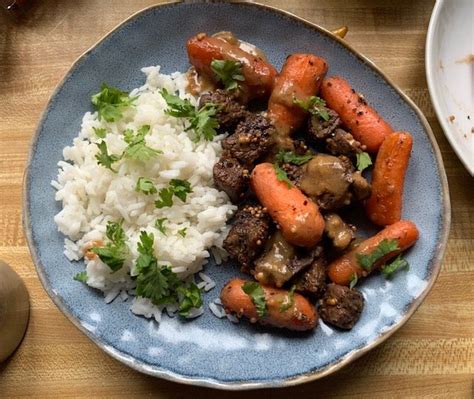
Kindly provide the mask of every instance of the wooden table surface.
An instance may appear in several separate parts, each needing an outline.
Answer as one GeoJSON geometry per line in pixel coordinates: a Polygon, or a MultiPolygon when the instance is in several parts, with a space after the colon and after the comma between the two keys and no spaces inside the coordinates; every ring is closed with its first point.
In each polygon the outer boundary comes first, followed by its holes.
{"type": "MultiPolygon", "coordinates": [[[[35,3],[27,18],[16,22],[0,11],[0,258],[9,263],[25,281],[31,297],[31,317],[28,331],[20,348],[7,362],[0,366],[0,397],[32,396],[37,397],[124,397],[145,396],[163,398],[179,398],[240,397],[240,392],[229,393],[181,385],[143,375],[128,368],[105,354],[73,326],[52,303],[40,284],[27,247],[21,224],[21,185],[30,141],[41,113],[52,91],[75,59],[111,29],[131,14],[157,2],[152,0],[76,0],[72,1],[44,0],[35,3]]],[[[265,3],[287,10],[330,29],[345,25],[351,28],[346,40],[370,58],[417,103],[428,119],[438,140],[448,175],[452,205],[452,227],[442,270],[434,288],[409,322],[382,345],[334,375],[322,380],[287,389],[248,392],[243,395],[248,398],[272,397],[276,398],[299,397],[347,398],[352,397],[386,398],[390,397],[473,398],[474,344],[474,183],[451,149],[440,128],[430,101],[424,74],[424,45],[427,26],[434,1],[321,0],[307,1],[270,0],[265,3]]]]}

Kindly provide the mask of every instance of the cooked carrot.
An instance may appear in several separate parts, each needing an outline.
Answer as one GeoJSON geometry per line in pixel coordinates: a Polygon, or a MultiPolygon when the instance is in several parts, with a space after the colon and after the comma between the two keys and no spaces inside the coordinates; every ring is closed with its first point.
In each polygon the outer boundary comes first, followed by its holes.
{"type": "Polygon", "coordinates": [[[223,288],[220,295],[223,306],[228,313],[232,313],[249,318],[251,322],[257,322],[282,328],[286,328],[291,330],[302,331],[313,329],[316,325],[318,320],[318,316],[315,307],[305,298],[301,294],[294,293],[290,295],[289,291],[266,286],[261,286],[264,293],[266,310],[265,315],[261,316],[257,313],[257,309],[252,300],[251,296],[244,292],[243,288],[244,284],[250,282],[237,278],[228,282],[223,288]]]}
{"type": "Polygon", "coordinates": [[[365,146],[367,151],[373,153],[377,152],[385,137],[393,131],[390,125],[385,121],[381,117],[367,102],[364,98],[353,89],[346,80],[338,76],[328,78],[324,79],[321,88],[321,96],[326,102],[327,106],[337,112],[346,128],[350,130],[355,139],[365,146]]]}
{"type": "Polygon", "coordinates": [[[364,277],[403,251],[415,244],[419,235],[418,230],[414,222],[403,220],[386,227],[378,233],[362,242],[359,246],[332,262],[328,267],[328,276],[334,283],[342,285],[349,285],[354,276],[360,277],[364,277]],[[398,248],[392,251],[379,259],[368,269],[361,268],[357,255],[368,255],[372,254],[383,240],[396,240],[398,248]]]}
{"type": "Polygon", "coordinates": [[[285,240],[291,244],[303,247],[311,247],[320,241],[324,230],[325,222],[319,211],[318,206],[310,199],[303,194],[298,188],[293,186],[289,187],[286,182],[278,180],[273,164],[267,163],[263,163],[256,166],[253,171],[251,177],[251,187],[259,200],[267,209],[270,215],[278,224],[285,240]]]}
{"type": "Polygon", "coordinates": [[[211,62],[214,60],[227,60],[240,62],[242,66],[242,73],[245,80],[239,84],[245,100],[268,97],[273,89],[274,81],[277,72],[273,66],[266,61],[259,57],[246,52],[237,46],[219,38],[215,37],[210,37],[203,33],[201,33],[188,40],[187,45],[187,51],[190,62],[196,69],[199,73],[215,80],[215,75],[211,68],[211,62]]]}
{"type": "Polygon", "coordinates": [[[409,133],[401,132],[396,132],[386,137],[383,142],[377,155],[375,164],[372,175],[372,184],[371,195],[368,199],[365,207],[368,218],[374,223],[381,226],[393,224],[401,219],[402,201],[404,183],[405,175],[409,160],[413,142],[413,138],[409,133]]]}
{"type": "Polygon", "coordinates": [[[307,102],[310,97],[317,94],[328,68],[326,61],[319,57],[309,54],[293,54],[288,57],[285,62],[281,71],[275,81],[275,86],[271,95],[268,106],[268,114],[270,120],[276,128],[277,132],[277,145],[281,148],[291,148],[291,144],[290,135],[301,126],[305,119],[306,113],[300,106],[294,104],[294,99],[307,102]]]}

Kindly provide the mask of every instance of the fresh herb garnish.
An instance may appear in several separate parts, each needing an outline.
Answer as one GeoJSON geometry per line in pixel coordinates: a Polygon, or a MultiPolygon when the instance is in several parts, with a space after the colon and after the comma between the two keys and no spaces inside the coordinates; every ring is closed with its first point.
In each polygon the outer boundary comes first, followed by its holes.
{"type": "Polygon", "coordinates": [[[84,271],[77,273],[73,278],[74,280],[79,281],[85,283],[87,282],[87,277],[88,279],[87,272],[85,271],[84,271]]]}
{"type": "Polygon", "coordinates": [[[360,152],[362,153],[357,153],[356,157],[357,161],[356,165],[358,170],[361,171],[365,170],[368,167],[372,165],[372,161],[370,155],[366,152],[360,152]]]}
{"type": "Polygon", "coordinates": [[[315,116],[318,116],[325,121],[329,121],[330,117],[326,107],[326,102],[319,97],[315,96],[310,96],[306,101],[298,99],[293,96],[293,104],[297,105],[310,113],[315,116]]]}
{"type": "Polygon", "coordinates": [[[275,162],[274,167],[276,174],[278,180],[281,181],[286,182],[288,186],[288,188],[292,188],[292,184],[288,177],[287,173],[282,168],[277,162],[276,164],[275,162]]]}
{"type": "Polygon", "coordinates": [[[150,125],[144,125],[138,129],[136,136],[128,128],[124,133],[124,140],[128,145],[125,149],[123,153],[124,156],[135,160],[142,161],[147,161],[152,158],[159,154],[162,154],[162,151],[153,149],[148,146],[145,141],[145,137],[150,130],[150,125]]]}
{"type": "Polygon", "coordinates": [[[257,315],[260,317],[264,317],[267,313],[267,309],[264,290],[258,283],[254,282],[248,282],[242,285],[242,289],[251,299],[256,308],[257,315]]]}
{"type": "Polygon", "coordinates": [[[386,255],[391,253],[399,249],[397,240],[391,239],[383,239],[380,243],[370,254],[366,254],[356,253],[356,257],[358,262],[361,267],[369,271],[375,263],[386,255]]]}
{"type": "Polygon", "coordinates": [[[105,141],[101,141],[100,143],[96,143],[96,144],[99,149],[99,153],[97,153],[95,157],[99,165],[101,165],[107,168],[116,173],[118,172],[113,168],[112,167],[113,164],[121,159],[121,156],[118,156],[113,154],[109,154],[108,152],[107,145],[105,141]]]}
{"type": "Polygon", "coordinates": [[[403,259],[401,253],[395,260],[390,263],[383,266],[382,271],[382,272],[387,279],[391,278],[396,271],[399,270],[403,269],[407,269],[409,268],[409,264],[404,258],[403,259]]]}
{"type": "Polygon", "coordinates": [[[99,128],[93,127],[93,129],[95,133],[98,138],[105,138],[106,134],[106,129],[104,128],[99,128]]]}
{"type": "Polygon", "coordinates": [[[358,282],[358,277],[357,273],[354,273],[350,281],[350,283],[349,288],[352,289],[355,287],[358,282]]]}
{"type": "Polygon", "coordinates": [[[242,66],[240,62],[229,60],[218,60],[214,59],[211,63],[211,68],[215,75],[217,79],[223,83],[226,90],[234,90],[238,88],[238,82],[244,81],[245,79],[242,73],[242,66]]]}
{"type": "Polygon", "coordinates": [[[111,270],[115,272],[122,267],[129,254],[129,250],[126,244],[127,237],[120,223],[112,222],[108,222],[106,229],[106,236],[110,242],[103,247],[94,246],[91,251],[98,255],[102,262],[109,266],[111,270]]]}
{"type": "Polygon", "coordinates": [[[290,308],[294,305],[294,294],[296,287],[294,284],[290,289],[288,293],[285,298],[285,300],[281,303],[280,308],[280,312],[284,312],[290,308]]]}
{"type": "Polygon", "coordinates": [[[173,196],[175,195],[184,202],[186,202],[187,194],[192,192],[191,185],[188,181],[184,180],[176,179],[172,179],[169,184],[168,188],[163,188],[159,191],[159,195],[160,199],[154,202],[157,208],[170,207],[173,205],[173,196]]]}
{"type": "Polygon", "coordinates": [[[202,306],[202,302],[201,291],[196,284],[192,283],[188,287],[184,286],[178,287],[178,293],[180,298],[178,311],[179,315],[185,317],[189,316],[191,308],[198,308],[202,306]]]}
{"type": "Polygon", "coordinates": [[[154,182],[149,179],[144,177],[139,177],[135,189],[135,191],[144,193],[145,195],[153,194],[157,193],[157,190],[153,183],[154,182]]]}
{"type": "Polygon", "coordinates": [[[131,105],[135,99],[135,97],[129,97],[128,93],[107,85],[104,82],[101,86],[101,91],[91,97],[91,101],[98,112],[98,119],[100,120],[104,119],[108,122],[114,122],[121,118],[123,110],[131,105]]]}
{"type": "Polygon", "coordinates": [[[187,227],[183,228],[177,231],[178,234],[184,238],[185,237],[186,237],[187,232],[187,228],[185,228],[187,227]]]}
{"type": "Polygon", "coordinates": [[[297,165],[302,165],[312,159],[313,155],[309,154],[305,155],[298,155],[291,151],[280,150],[276,156],[275,159],[280,163],[291,163],[297,165]]]}
{"type": "Polygon", "coordinates": [[[193,284],[187,285],[179,279],[169,266],[159,265],[153,250],[154,234],[142,231],[140,235],[140,240],[137,247],[139,254],[136,264],[138,274],[136,280],[136,292],[138,296],[150,299],[154,305],[164,305],[179,302],[179,314],[183,316],[187,316],[192,308],[202,306],[201,291],[193,284]]]}
{"type": "Polygon", "coordinates": [[[166,89],[162,89],[160,93],[167,104],[168,108],[165,112],[169,115],[179,118],[186,118],[190,124],[186,131],[194,130],[195,134],[194,142],[198,142],[202,139],[209,141],[213,139],[216,134],[216,130],[219,126],[216,116],[217,112],[217,107],[213,104],[209,103],[197,110],[188,99],[182,99],[176,95],[168,93],[166,89]]]}
{"type": "Polygon", "coordinates": [[[164,225],[164,224],[167,220],[167,218],[160,218],[155,221],[155,226],[162,234],[166,236],[166,228],[164,225]]]}

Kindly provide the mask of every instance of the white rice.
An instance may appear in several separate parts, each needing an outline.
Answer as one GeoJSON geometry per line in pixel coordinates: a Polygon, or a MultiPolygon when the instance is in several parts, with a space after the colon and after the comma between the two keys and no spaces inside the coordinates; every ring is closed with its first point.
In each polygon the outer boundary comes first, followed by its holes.
{"type": "MultiPolygon", "coordinates": [[[[220,142],[224,136],[217,136],[213,141],[194,143],[185,129],[186,124],[183,120],[166,115],[167,104],[158,92],[164,87],[171,93],[178,92],[181,98],[187,98],[195,105],[196,98],[185,92],[186,82],[185,75],[177,72],[170,75],[160,74],[160,67],[147,67],[142,70],[146,76],[146,83],[141,87],[132,91],[131,95],[138,96],[133,106],[123,111],[123,118],[114,123],[99,121],[96,113],[87,112],[83,118],[81,130],[71,145],[63,149],[64,161],[58,162],[59,172],[56,181],[50,182],[57,191],[55,199],[62,202],[62,210],[54,217],[59,230],[65,235],[64,253],[69,260],[82,260],[87,247],[93,240],[104,240],[108,221],[123,221],[123,227],[128,239],[130,254],[123,267],[115,273],[99,259],[85,260],[88,285],[103,291],[106,302],[110,302],[119,296],[123,300],[134,294],[134,268],[140,231],[146,231],[155,235],[154,250],[160,264],[171,265],[172,269],[183,280],[201,271],[211,252],[219,264],[226,256],[221,244],[227,232],[226,222],[236,209],[226,195],[213,187],[212,169],[221,152],[220,142]],[[147,145],[164,153],[146,162],[123,160],[114,164],[117,174],[97,164],[95,157],[98,151],[96,143],[100,141],[92,128],[107,128],[105,140],[109,153],[120,154],[127,145],[123,138],[123,131],[129,128],[137,131],[142,125],[151,125],[150,133],[146,137],[147,145]],[[157,195],[147,195],[135,191],[136,182],[140,176],[152,179],[157,189],[167,187],[170,180],[176,178],[190,181],[193,190],[184,203],[175,197],[173,207],[157,209],[154,204],[157,195]],[[157,218],[166,218],[166,236],[154,227],[157,218]],[[187,228],[185,237],[181,237],[176,231],[187,228]]],[[[135,297],[130,305],[133,313],[160,321],[163,308],[153,305],[149,299],[135,297]]],[[[206,275],[200,274],[202,281],[200,285],[206,292],[215,286],[214,281],[206,275]]],[[[197,317],[204,311],[200,308],[192,310],[190,317],[197,317]]]]}

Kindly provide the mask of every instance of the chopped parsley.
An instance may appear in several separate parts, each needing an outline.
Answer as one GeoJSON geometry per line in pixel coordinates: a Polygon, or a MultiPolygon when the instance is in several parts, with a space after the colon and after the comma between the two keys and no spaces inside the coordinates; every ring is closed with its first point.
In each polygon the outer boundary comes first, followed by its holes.
{"type": "Polygon", "coordinates": [[[178,311],[179,315],[184,317],[189,316],[191,308],[198,308],[202,306],[202,302],[201,291],[195,283],[191,283],[188,287],[182,286],[178,288],[178,293],[181,298],[180,298],[178,311]]]}
{"type": "Polygon", "coordinates": [[[88,279],[87,272],[85,271],[84,271],[77,273],[73,278],[74,280],[85,283],[87,282],[87,277],[88,279]]]}
{"type": "Polygon", "coordinates": [[[106,129],[104,128],[99,128],[93,127],[94,132],[98,138],[105,138],[106,134],[106,129]]]}
{"type": "Polygon", "coordinates": [[[229,60],[218,60],[214,59],[211,63],[211,68],[215,75],[217,79],[223,83],[226,90],[233,90],[238,89],[238,82],[244,81],[245,79],[242,73],[242,65],[240,62],[229,60]]]}
{"type": "Polygon", "coordinates": [[[254,282],[246,282],[242,287],[242,289],[251,299],[256,308],[257,315],[260,317],[264,317],[267,313],[267,309],[264,290],[258,283],[254,282]]]}
{"type": "Polygon", "coordinates": [[[145,195],[153,194],[157,193],[157,190],[153,183],[154,182],[149,179],[144,177],[139,177],[135,189],[135,191],[144,193],[145,195]]]}
{"type": "Polygon", "coordinates": [[[385,256],[399,249],[397,240],[391,239],[383,239],[380,243],[370,254],[366,254],[356,253],[356,257],[358,262],[360,266],[366,270],[370,270],[376,262],[385,256]]]}
{"type": "Polygon", "coordinates": [[[326,102],[319,97],[315,96],[310,96],[306,101],[298,99],[293,96],[293,104],[297,105],[301,108],[315,116],[318,116],[325,121],[329,121],[330,117],[326,107],[326,102]]]}
{"type": "Polygon", "coordinates": [[[178,234],[184,238],[185,237],[186,237],[187,232],[187,228],[185,228],[187,227],[183,228],[177,231],[178,234]]]}
{"type": "Polygon", "coordinates": [[[367,168],[372,165],[372,161],[370,155],[366,152],[360,152],[362,153],[357,153],[356,157],[357,161],[356,165],[358,170],[361,171],[365,170],[367,168]]]}
{"type": "Polygon", "coordinates": [[[285,298],[285,300],[281,303],[280,308],[280,312],[284,312],[289,309],[294,305],[294,294],[296,287],[294,284],[290,289],[288,293],[285,298]]]}
{"type": "Polygon", "coordinates": [[[120,223],[112,222],[108,222],[106,229],[106,236],[110,241],[103,247],[94,246],[91,251],[98,255],[102,262],[109,266],[111,270],[115,272],[122,267],[129,254],[129,250],[126,244],[127,237],[120,223]]]}
{"type": "Polygon", "coordinates": [[[274,167],[276,174],[278,180],[281,181],[286,182],[288,186],[288,188],[292,188],[292,184],[288,177],[287,173],[282,168],[277,162],[276,164],[275,162],[274,167]]]}
{"type": "Polygon", "coordinates": [[[101,165],[116,173],[118,172],[112,167],[113,164],[121,159],[121,156],[116,155],[108,153],[107,145],[105,141],[101,141],[100,143],[96,143],[97,147],[99,148],[99,152],[97,153],[95,157],[99,165],[101,165]]]}
{"type": "Polygon", "coordinates": [[[159,195],[160,199],[154,202],[157,208],[171,207],[173,204],[173,195],[185,202],[187,197],[187,194],[192,192],[191,185],[188,181],[184,180],[176,179],[172,179],[170,182],[168,187],[163,188],[159,191],[159,195]]]}
{"type": "Polygon", "coordinates": [[[165,112],[169,115],[179,118],[187,119],[190,124],[186,130],[186,131],[193,130],[195,134],[194,141],[198,142],[203,139],[204,140],[211,141],[217,133],[216,129],[220,126],[216,118],[217,112],[217,108],[214,104],[208,103],[199,109],[192,105],[188,99],[182,99],[176,95],[168,93],[166,89],[162,89],[160,93],[167,104],[168,108],[165,112]]]}
{"type": "Polygon", "coordinates": [[[146,134],[150,131],[150,125],[145,125],[139,128],[136,135],[128,128],[124,133],[124,140],[128,145],[125,149],[123,153],[125,157],[140,161],[147,161],[159,154],[162,154],[162,151],[156,150],[151,148],[146,144],[145,139],[146,134]]]}
{"type": "Polygon", "coordinates": [[[409,263],[400,255],[393,261],[383,266],[382,271],[383,275],[388,279],[392,277],[394,273],[398,270],[405,269],[409,269],[409,263]]]}
{"type": "Polygon", "coordinates": [[[305,155],[298,155],[291,151],[280,150],[278,154],[276,155],[275,159],[280,163],[291,163],[297,165],[302,165],[312,159],[313,155],[309,154],[305,155]]]}
{"type": "Polygon", "coordinates": [[[358,282],[358,275],[355,273],[354,273],[350,281],[350,283],[349,288],[352,289],[355,287],[358,282]]]}
{"type": "Polygon", "coordinates": [[[166,236],[166,228],[164,224],[167,220],[167,218],[160,218],[155,221],[155,228],[157,228],[162,234],[166,236]]]}
{"type": "Polygon", "coordinates": [[[114,87],[109,86],[104,83],[101,86],[101,91],[95,94],[91,97],[91,101],[98,113],[98,119],[101,120],[103,119],[108,122],[114,122],[122,118],[122,111],[131,105],[135,99],[135,97],[129,97],[128,93],[114,87]]]}
{"type": "Polygon", "coordinates": [[[136,264],[138,274],[136,278],[136,292],[138,296],[150,299],[153,304],[158,305],[165,305],[179,302],[179,315],[184,316],[189,315],[189,311],[193,308],[202,306],[201,291],[193,284],[186,284],[171,270],[171,266],[159,265],[153,249],[154,238],[154,234],[142,231],[140,235],[140,240],[137,247],[139,254],[136,264]]]}

